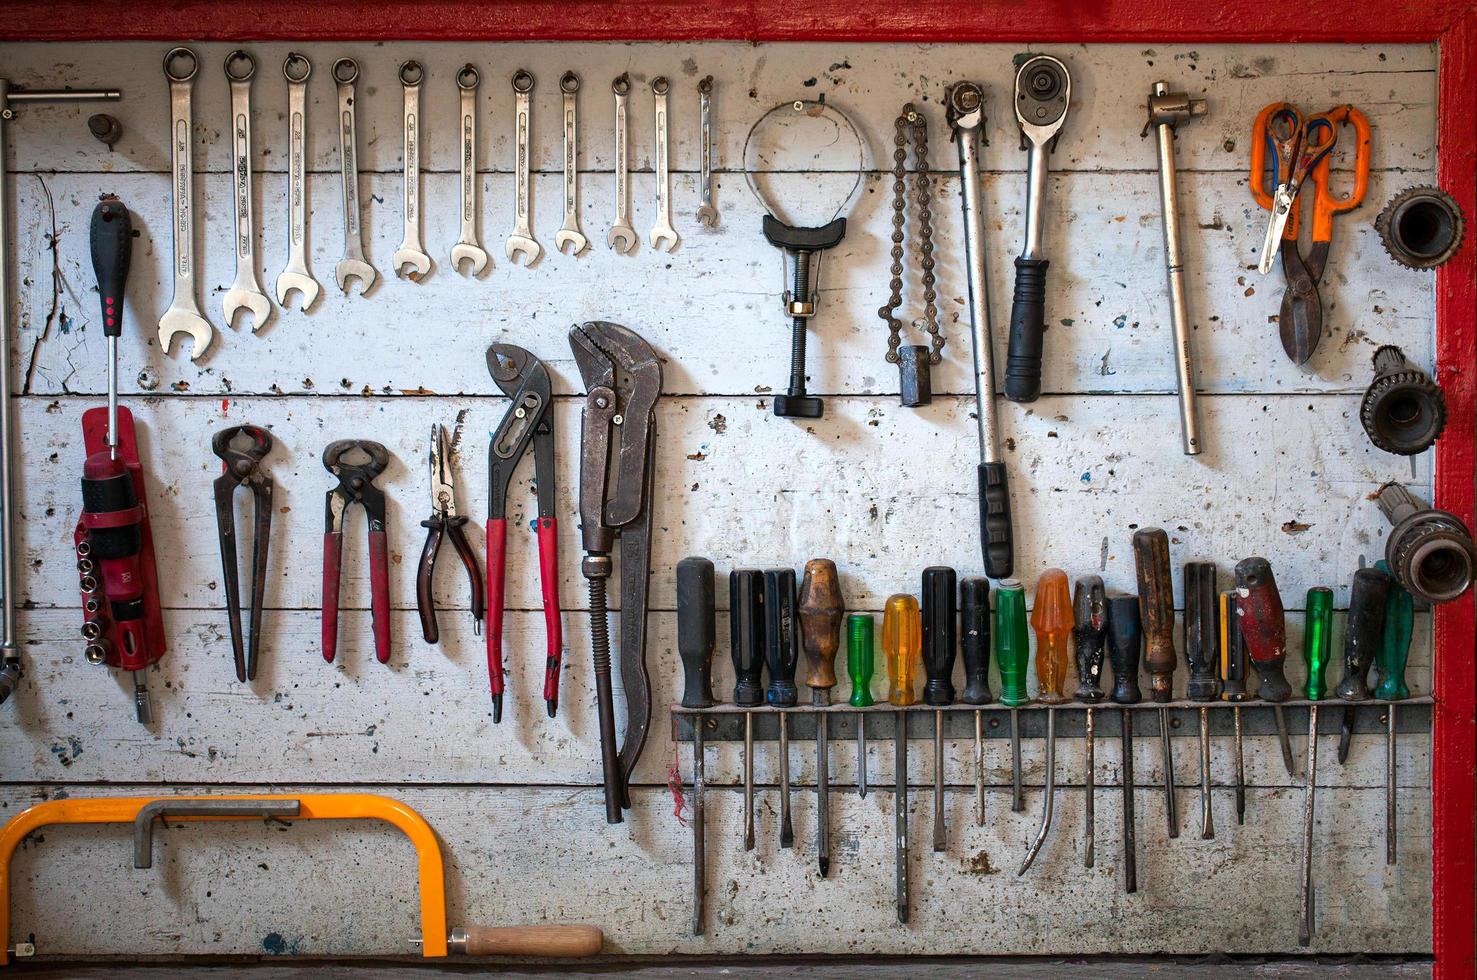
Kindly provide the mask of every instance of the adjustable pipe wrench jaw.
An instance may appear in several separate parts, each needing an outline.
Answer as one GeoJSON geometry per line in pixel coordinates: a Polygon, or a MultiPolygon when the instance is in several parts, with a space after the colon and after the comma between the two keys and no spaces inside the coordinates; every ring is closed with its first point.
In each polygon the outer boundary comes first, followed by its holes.
{"type": "MultiPolygon", "coordinates": [[[[512,399],[512,405],[495,431],[490,435],[489,476],[490,492],[498,498],[493,504],[505,504],[507,487],[530,442],[543,430],[552,432],[548,422],[552,404],[552,384],[544,362],[525,349],[513,344],[497,343],[488,348],[486,358],[489,372],[502,391],[512,399]]],[[[541,480],[537,488],[542,508],[545,503],[545,493],[552,494],[552,486],[546,487],[541,480]]],[[[500,506],[493,506],[489,512],[499,516],[503,511],[500,506]]],[[[552,473],[544,478],[552,482],[552,473]]]]}

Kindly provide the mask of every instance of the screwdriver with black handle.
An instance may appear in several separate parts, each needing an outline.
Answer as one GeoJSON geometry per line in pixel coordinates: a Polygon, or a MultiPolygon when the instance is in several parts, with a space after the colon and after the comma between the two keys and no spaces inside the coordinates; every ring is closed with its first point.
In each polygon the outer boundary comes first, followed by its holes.
{"type": "Polygon", "coordinates": [[[1370,700],[1372,696],[1367,678],[1383,636],[1385,610],[1391,578],[1376,567],[1358,569],[1354,574],[1351,589],[1349,610],[1346,625],[1342,678],[1335,690],[1335,695],[1346,703],[1343,713],[1337,759],[1341,764],[1346,760],[1351,740],[1356,704],[1370,700]]]}
{"type": "Polygon", "coordinates": [[[1237,598],[1235,612],[1245,650],[1258,677],[1258,698],[1272,705],[1285,767],[1289,776],[1297,777],[1282,703],[1291,697],[1291,687],[1284,674],[1286,632],[1284,608],[1274,575],[1268,561],[1261,557],[1251,557],[1238,562],[1235,572],[1237,598]]]}
{"type": "MultiPolygon", "coordinates": [[[[903,709],[917,703],[915,681],[921,645],[921,628],[919,604],[915,597],[903,593],[888,597],[884,610],[882,645],[889,672],[889,704],[903,709]]],[[[897,918],[900,923],[908,922],[910,908],[908,884],[908,817],[907,711],[895,711],[895,845],[897,918]]]]}
{"type": "Polygon", "coordinates": [[[1105,649],[1107,621],[1107,599],[1102,579],[1096,575],[1087,575],[1076,579],[1073,598],[1074,624],[1073,632],[1075,661],[1078,685],[1073,698],[1087,705],[1085,716],[1085,828],[1084,867],[1094,867],[1095,848],[1095,705],[1103,701],[1104,695],[1100,682],[1105,649]]]}
{"type": "MultiPolygon", "coordinates": [[[[957,648],[956,618],[957,614],[956,596],[957,580],[954,568],[933,565],[922,572],[921,633],[922,658],[925,675],[923,703],[939,708],[952,704],[955,692],[952,677],[957,648]]],[[[945,798],[944,759],[942,733],[944,714],[940,709],[933,712],[934,729],[933,737],[934,794],[933,851],[945,851],[945,798]]]]}
{"type": "Polygon", "coordinates": [[[1236,613],[1236,593],[1234,589],[1220,592],[1220,652],[1222,685],[1221,698],[1232,703],[1236,790],[1235,801],[1238,826],[1244,823],[1246,792],[1243,746],[1242,717],[1240,703],[1248,698],[1245,682],[1246,658],[1239,627],[1239,618],[1236,613]]]}
{"type": "MultiPolygon", "coordinates": [[[[764,634],[764,600],[763,573],[756,569],[735,569],[730,574],[730,603],[731,655],[735,674],[734,705],[751,708],[763,704],[764,634]]],[[[744,778],[745,824],[745,850],[753,850],[755,846],[754,813],[754,717],[752,711],[745,711],[744,778]]]]}
{"type": "MultiPolygon", "coordinates": [[[[1150,693],[1152,701],[1161,703],[1171,701],[1173,692],[1173,675],[1177,662],[1174,644],[1174,606],[1167,533],[1159,528],[1144,528],[1135,532],[1132,538],[1144,639],[1146,647],[1145,665],[1150,673],[1150,693]]],[[[1158,712],[1163,760],[1166,812],[1169,838],[1178,838],[1178,822],[1172,746],[1168,709],[1161,707],[1158,712]]]]}
{"type": "MultiPolygon", "coordinates": [[[[1218,629],[1216,571],[1214,564],[1206,562],[1188,562],[1184,565],[1185,641],[1185,659],[1189,675],[1187,693],[1190,700],[1201,703],[1216,701],[1220,692],[1217,671],[1218,629]]],[[[1202,825],[1201,839],[1215,838],[1210,781],[1210,733],[1209,708],[1202,706],[1199,711],[1200,753],[1200,794],[1202,825]]]]}
{"type": "MultiPolygon", "coordinates": [[[[712,707],[715,703],[711,687],[711,659],[715,641],[714,566],[707,558],[693,556],[682,559],[676,568],[678,648],[684,671],[684,688],[681,704],[684,708],[703,709],[712,707]]],[[[692,820],[694,854],[693,869],[694,901],[692,923],[692,935],[704,935],[705,858],[704,793],[705,782],[704,719],[702,715],[689,715],[693,732],[694,770],[692,820]]]]}
{"type": "Polygon", "coordinates": [[[1307,753],[1299,908],[1299,942],[1303,947],[1310,944],[1313,931],[1315,893],[1313,884],[1312,859],[1317,762],[1318,703],[1326,695],[1324,676],[1330,653],[1332,626],[1332,591],[1325,587],[1312,587],[1306,594],[1303,654],[1305,670],[1304,695],[1310,702],[1307,753]]]}
{"type": "Polygon", "coordinates": [[[1141,651],[1141,630],[1139,604],[1137,596],[1119,596],[1108,598],[1107,641],[1109,659],[1113,669],[1114,685],[1111,697],[1114,703],[1123,706],[1121,721],[1124,871],[1125,893],[1136,893],[1135,793],[1132,712],[1126,706],[1141,703],[1142,697],[1138,681],[1141,651]]]}
{"type": "MultiPolygon", "coordinates": [[[[805,683],[811,690],[812,706],[827,707],[831,704],[831,690],[836,684],[834,662],[840,640],[840,630],[845,610],[836,567],[830,559],[815,559],[806,563],[799,599],[800,628],[806,659],[805,683]]],[[[816,713],[817,763],[817,847],[819,874],[824,879],[830,869],[828,715],[824,711],[816,713]]]]}
{"type": "MultiPolygon", "coordinates": [[[[1414,612],[1412,595],[1392,577],[1387,595],[1384,628],[1376,662],[1380,680],[1373,696],[1386,702],[1387,739],[1386,747],[1386,864],[1396,865],[1396,701],[1409,697],[1405,674],[1412,637],[1414,612]]],[[[1376,567],[1388,575],[1388,568],[1383,560],[1376,562],[1376,567]]]]}
{"type": "MultiPolygon", "coordinates": [[[[798,658],[798,633],[795,620],[795,572],[791,567],[764,570],[765,660],[769,678],[765,701],[773,708],[786,709],[797,704],[798,692],[795,681],[798,658]]],[[[793,846],[793,827],[790,802],[790,788],[788,712],[780,709],[778,713],[779,731],[779,769],[781,816],[780,846],[785,849],[793,846]]]]}
{"type": "MultiPolygon", "coordinates": [[[[988,677],[991,643],[991,618],[989,581],[981,577],[968,577],[960,582],[960,625],[965,676],[965,686],[960,698],[964,703],[974,705],[989,704],[992,699],[988,677]]],[[[975,743],[974,763],[977,825],[984,826],[984,762],[983,713],[977,709],[974,713],[975,743]]]]}
{"type": "MultiPolygon", "coordinates": [[[[870,707],[875,703],[870,687],[874,669],[874,622],[871,613],[854,613],[847,618],[848,656],[848,674],[853,687],[848,704],[858,708],[870,707]]],[[[857,752],[858,792],[860,797],[865,798],[867,791],[867,765],[865,725],[866,711],[857,711],[857,752]]]]}
{"type": "Polygon", "coordinates": [[[996,592],[995,657],[1000,676],[1000,702],[1010,708],[1010,727],[1012,758],[1012,812],[1022,812],[1024,808],[1018,708],[1031,702],[1026,689],[1025,674],[1029,656],[1029,642],[1024,587],[1017,579],[1005,579],[999,583],[996,592]]]}

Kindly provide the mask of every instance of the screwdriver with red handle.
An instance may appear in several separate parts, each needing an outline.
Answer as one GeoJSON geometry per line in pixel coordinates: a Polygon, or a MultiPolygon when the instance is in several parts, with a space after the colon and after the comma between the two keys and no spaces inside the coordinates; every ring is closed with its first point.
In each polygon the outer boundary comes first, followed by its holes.
{"type": "Polygon", "coordinates": [[[1273,704],[1284,763],[1289,775],[1296,776],[1290,740],[1281,703],[1291,697],[1291,688],[1284,674],[1286,634],[1284,608],[1270,564],[1264,557],[1250,557],[1239,562],[1236,567],[1237,600],[1234,608],[1242,641],[1259,680],[1258,698],[1273,704]]]}

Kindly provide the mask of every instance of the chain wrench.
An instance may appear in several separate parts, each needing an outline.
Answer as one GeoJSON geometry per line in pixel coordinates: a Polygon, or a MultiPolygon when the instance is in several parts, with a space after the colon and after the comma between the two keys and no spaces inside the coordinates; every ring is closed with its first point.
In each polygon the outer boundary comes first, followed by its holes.
{"type": "Polygon", "coordinates": [[[481,246],[477,236],[476,105],[480,75],[474,66],[467,64],[457,74],[456,81],[460,94],[461,163],[460,208],[461,233],[458,241],[451,249],[452,266],[459,271],[463,259],[472,262],[470,274],[474,277],[480,274],[488,264],[488,255],[481,246]]]}
{"type": "Polygon", "coordinates": [[[287,297],[294,289],[300,293],[300,310],[306,312],[315,302],[321,289],[306,266],[306,176],[305,172],[306,104],[306,84],[313,68],[307,56],[291,51],[283,63],[283,74],[288,84],[289,156],[288,178],[290,209],[290,245],[287,266],[277,279],[276,292],[279,305],[288,308],[287,297]]]}
{"type": "Polygon", "coordinates": [[[668,125],[668,100],[669,82],[665,76],[659,76],[651,82],[655,107],[657,198],[657,220],[650,233],[649,240],[653,248],[670,252],[674,251],[680,242],[680,238],[671,224],[668,125]]]}
{"type": "Polygon", "coordinates": [[[699,222],[709,228],[717,227],[719,219],[718,212],[713,204],[711,119],[711,96],[713,84],[713,76],[707,75],[699,83],[701,130],[701,205],[696,215],[699,222]]]}
{"type": "Polygon", "coordinates": [[[337,86],[344,231],[344,255],[335,268],[335,277],[340,289],[348,295],[348,281],[353,277],[361,282],[361,296],[372,287],[377,278],[377,270],[365,260],[360,215],[358,188],[355,84],[359,73],[357,62],[349,58],[342,58],[335,62],[331,72],[337,86]]]}
{"type": "Polygon", "coordinates": [[[193,340],[192,360],[199,360],[213,342],[214,328],[199,310],[196,296],[194,235],[191,92],[199,61],[192,50],[177,46],[166,53],[163,66],[169,85],[171,109],[171,164],[172,168],[174,293],[170,306],[158,322],[160,344],[168,355],[175,336],[187,332],[193,340]]]}
{"type": "Polygon", "coordinates": [[[392,258],[397,277],[419,281],[431,270],[431,259],[421,245],[419,196],[420,170],[419,163],[420,145],[419,94],[425,71],[420,63],[412,60],[402,64],[398,72],[404,93],[403,139],[404,151],[404,177],[403,200],[404,233],[402,242],[392,258]]]}
{"type": "Polygon", "coordinates": [[[634,248],[639,238],[629,220],[630,195],[629,189],[628,132],[627,102],[630,85],[629,75],[623,73],[612,82],[615,104],[615,218],[608,234],[608,245],[619,254],[629,254],[634,248]]]}
{"type": "Polygon", "coordinates": [[[530,95],[535,83],[534,75],[521,68],[513,75],[512,85],[515,96],[516,137],[515,228],[505,244],[508,260],[516,264],[520,253],[525,257],[524,266],[530,266],[537,262],[542,253],[542,248],[534,238],[530,223],[529,207],[530,199],[529,153],[530,131],[530,95]]]}
{"type": "Polygon", "coordinates": [[[251,150],[250,93],[257,62],[244,50],[235,50],[226,57],[224,67],[231,93],[231,124],[233,153],[236,271],[234,282],[222,298],[224,323],[231,326],[238,312],[245,310],[251,314],[253,332],[260,332],[271,317],[272,306],[257,280],[254,243],[253,196],[250,154],[251,150]]]}
{"type": "Polygon", "coordinates": [[[588,240],[582,233],[579,226],[577,173],[577,96],[580,86],[580,78],[574,71],[567,71],[560,79],[560,89],[563,94],[564,178],[564,218],[562,226],[556,235],[556,248],[563,254],[565,244],[573,245],[573,251],[567,254],[578,256],[588,247],[588,240]]]}

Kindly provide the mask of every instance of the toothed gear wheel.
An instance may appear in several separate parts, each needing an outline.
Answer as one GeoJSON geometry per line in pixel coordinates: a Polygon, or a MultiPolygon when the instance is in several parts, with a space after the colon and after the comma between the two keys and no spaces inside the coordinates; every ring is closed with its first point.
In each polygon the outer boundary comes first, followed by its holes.
{"type": "Polygon", "coordinates": [[[1393,197],[1376,218],[1375,227],[1387,252],[1398,263],[1408,268],[1420,270],[1436,268],[1449,260],[1460,247],[1464,234],[1464,218],[1458,203],[1448,194],[1435,186],[1417,186],[1402,191],[1393,197]]]}
{"type": "Polygon", "coordinates": [[[1402,455],[1416,455],[1435,443],[1447,422],[1447,410],[1443,391],[1427,375],[1407,362],[1400,348],[1386,345],[1378,349],[1373,357],[1376,374],[1361,402],[1360,422],[1375,446],[1386,452],[1402,455]]]}

